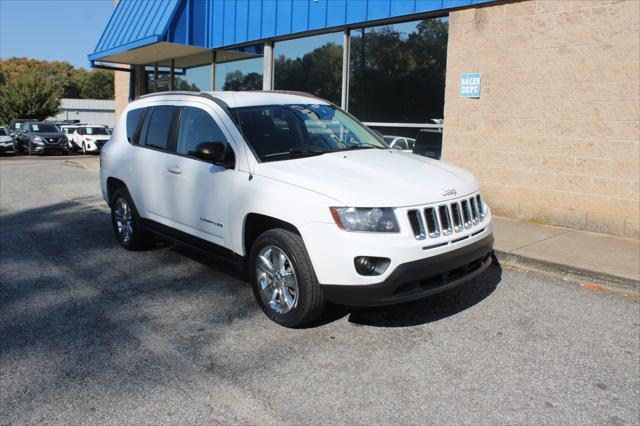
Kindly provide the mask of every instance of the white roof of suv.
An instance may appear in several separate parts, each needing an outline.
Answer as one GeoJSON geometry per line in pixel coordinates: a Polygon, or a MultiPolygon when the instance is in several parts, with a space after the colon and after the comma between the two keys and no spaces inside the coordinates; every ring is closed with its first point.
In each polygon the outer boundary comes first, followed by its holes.
{"type": "MultiPolygon", "coordinates": [[[[293,104],[331,104],[326,101],[309,94],[292,92],[266,91],[210,91],[206,92],[161,92],[151,94],[154,100],[162,99],[164,93],[169,99],[169,96],[184,95],[192,95],[207,94],[223,101],[231,108],[264,105],[293,104]]],[[[146,98],[150,95],[145,95],[140,98],[146,98]]]]}

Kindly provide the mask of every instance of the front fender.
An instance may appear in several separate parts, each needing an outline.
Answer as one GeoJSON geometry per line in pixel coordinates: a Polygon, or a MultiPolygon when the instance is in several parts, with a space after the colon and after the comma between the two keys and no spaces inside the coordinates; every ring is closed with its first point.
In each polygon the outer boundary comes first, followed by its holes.
{"type": "Polygon", "coordinates": [[[254,213],[272,217],[290,224],[299,230],[304,241],[304,233],[305,225],[312,223],[334,223],[329,207],[335,205],[339,205],[338,201],[324,195],[293,185],[258,175],[252,176],[241,174],[237,183],[236,197],[231,208],[231,222],[233,251],[242,255],[248,255],[248,248],[244,248],[244,232],[246,219],[249,214],[254,213]]]}

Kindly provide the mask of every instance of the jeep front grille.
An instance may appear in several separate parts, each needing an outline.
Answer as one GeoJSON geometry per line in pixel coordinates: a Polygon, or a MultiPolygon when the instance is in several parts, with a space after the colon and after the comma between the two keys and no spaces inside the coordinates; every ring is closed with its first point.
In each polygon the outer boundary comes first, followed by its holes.
{"type": "Polygon", "coordinates": [[[421,209],[410,209],[407,213],[410,225],[415,238],[419,240],[423,240],[427,238],[436,238],[462,232],[466,229],[470,229],[481,223],[485,218],[485,211],[482,198],[478,193],[472,196],[442,204],[421,209]]]}

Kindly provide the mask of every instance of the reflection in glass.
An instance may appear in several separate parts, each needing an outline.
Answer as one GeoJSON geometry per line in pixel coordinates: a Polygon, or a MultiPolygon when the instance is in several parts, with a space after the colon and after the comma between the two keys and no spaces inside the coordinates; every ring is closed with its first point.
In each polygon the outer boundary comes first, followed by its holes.
{"type": "Polygon", "coordinates": [[[166,91],[170,91],[170,76],[171,68],[167,67],[159,66],[158,71],[157,82],[154,83],[154,65],[146,65],[145,68],[145,89],[144,93],[149,93],[166,91]]]}
{"type": "Polygon", "coordinates": [[[355,30],[351,32],[349,111],[363,121],[429,123],[431,119],[443,117],[448,22],[447,18],[433,18],[419,21],[355,30]]]}
{"type": "Polygon", "coordinates": [[[176,73],[174,83],[174,90],[197,91],[208,91],[212,90],[211,73],[211,64],[205,64],[205,65],[184,69],[184,71],[180,72],[176,68],[176,73]]]}
{"type": "Polygon", "coordinates": [[[341,95],[342,63],[343,47],[343,33],[339,32],[279,42],[275,43],[274,86],[275,90],[293,90],[307,92],[340,105],[341,95]]]}
{"type": "Polygon", "coordinates": [[[247,59],[243,59],[216,64],[216,81],[215,90],[232,90],[236,91],[245,90],[262,90],[263,57],[252,57],[247,59]]]}

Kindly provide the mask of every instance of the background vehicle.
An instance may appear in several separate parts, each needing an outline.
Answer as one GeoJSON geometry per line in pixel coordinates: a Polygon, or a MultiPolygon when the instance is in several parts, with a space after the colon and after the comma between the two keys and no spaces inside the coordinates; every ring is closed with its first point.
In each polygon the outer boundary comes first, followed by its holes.
{"type": "Polygon", "coordinates": [[[107,128],[105,126],[95,125],[81,125],[76,128],[72,134],[71,139],[74,145],[85,153],[99,152],[104,144],[110,139],[111,135],[107,128]]]}
{"type": "Polygon", "coordinates": [[[67,138],[68,142],[69,150],[76,151],[80,149],[80,146],[75,143],[74,138],[74,134],[79,127],[80,126],[75,124],[73,125],[66,124],[59,126],[60,130],[64,133],[67,138]]]}
{"type": "Polygon", "coordinates": [[[37,122],[39,120],[33,119],[14,119],[10,121],[10,126],[9,130],[10,134],[14,136],[18,134],[20,130],[22,125],[25,123],[33,122],[37,122]]]}
{"type": "Polygon", "coordinates": [[[165,92],[141,97],[127,106],[101,156],[101,191],[111,209],[113,230],[120,244],[127,249],[143,248],[149,232],[235,261],[248,269],[257,302],[268,317],[283,326],[296,327],[313,320],[322,312],[326,300],[351,305],[382,305],[418,299],[457,286],[479,274],[490,265],[493,242],[491,215],[478,190],[479,183],[471,174],[454,166],[389,148],[375,133],[334,105],[310,95],[278,92],[224,92],[205,93],[165,92]]]}
{"type": "Polygon", "coordinates": [[[395,136],[385,135],[384,138],[385,142],[392,148],[409,152],[412,152],[415,143],[415,139],[399,136],[395,136]]]}
{"type": "Polygon", "coordinates": [[[20,129],[15,138],[16,148],[17,151],[26,152],[30,154],[37,153],[58,152],[64,154],[69,154],[67,137],[55,126],[48,123],[34,122],[25,122],[21,124],[20,129]]]}
{"type": "Polygon", "coordinates": [[[0,127],[0,153],[15,153],[15,146],[14,139],[9,133],[7,129],[3,127],[0,127]]]}

